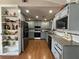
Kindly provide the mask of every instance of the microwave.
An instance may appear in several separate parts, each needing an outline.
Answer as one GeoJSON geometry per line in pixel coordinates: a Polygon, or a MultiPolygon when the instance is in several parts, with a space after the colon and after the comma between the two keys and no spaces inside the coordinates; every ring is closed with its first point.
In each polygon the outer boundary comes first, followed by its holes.
{"type": "Polygon", "coordinates": [[[68,16],[66,16],[60,19],[56,20],[56,29],[68,29],[68,16]]]}

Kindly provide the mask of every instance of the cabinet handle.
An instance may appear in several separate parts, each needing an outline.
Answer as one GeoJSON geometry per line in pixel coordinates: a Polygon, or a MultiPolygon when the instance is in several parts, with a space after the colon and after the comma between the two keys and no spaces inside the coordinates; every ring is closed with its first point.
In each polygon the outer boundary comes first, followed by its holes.
{"type": "Polygon", "coordinates": [[[62,50],[58,45],[58,44],[55,45],[58,47],[62,52],[62,50]]]}
{"type": "Polygon", "coordinates": [[[58,50],[54,47],[56,51],[60,54],[58,50]]]}

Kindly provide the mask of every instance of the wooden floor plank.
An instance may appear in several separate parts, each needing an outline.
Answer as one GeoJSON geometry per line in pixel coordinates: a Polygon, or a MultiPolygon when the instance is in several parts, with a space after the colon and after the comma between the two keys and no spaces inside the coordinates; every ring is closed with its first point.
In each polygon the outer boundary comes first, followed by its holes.
{"type": "Polygon", "coordinates": [[[46,41],[44,40],[29,40],[28,43],[27,47],[23,53],[19,56],[11,56],[13,57],[9,56],[0,57],[0,59],[54,59],[54,57],[49,48],[48,49],[48,45],[46,41]]]}

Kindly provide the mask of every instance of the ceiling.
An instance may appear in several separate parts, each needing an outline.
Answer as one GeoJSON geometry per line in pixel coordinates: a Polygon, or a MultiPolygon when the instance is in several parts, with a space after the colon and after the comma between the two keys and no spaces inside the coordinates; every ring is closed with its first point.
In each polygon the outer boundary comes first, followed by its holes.
{"type": "Polygon", "coordinates": [[[22,0],[2,0],[4,1],[0,0],[0,4],[18,4],[19,5],[22,12],[25,16],[27,19],[25,20],[28,20],[28,18],[32,18],[32,20],[35,20],[36,19],[35,16],[39,16],[40,17],[36,20],[44,20],[44,18],[48,19],[48,20],[52,19],[57,12],[61,10],[60,9],[68,2],[66,1],[78,1],[76,0],[27,0],[27,2],[22,2],[22,0]],[[53,11],[52,14],[49,14],[49,10],[52,10],[53,11]],[[31,11],[28,13],[26,13],[26,9],[27,10],[31,11]]]}
{"type": "Polygon", "coordinates": [[[66,2],[66,0],[28,0],[26,1],[31,3],[34,2],[51,2],[61,4],[65,4],[66,2]]]}
{"type": "Polygon", "coordinates": [[[61,8],[61,6],[58,6],[54,7],[56,6],[50,7],[46,6],[48,7],[44,6],[46,7],[43,6],[41,7],[21,7],[22,12],[25,16],[27,21],[28,19],[29,21],[29,17],[31,20],[43,20],[47,19],[48,20],[53,20],[51,19],[55,17],[54,16],[61,8]],[[49,13],[49,10],[52,10],[52,13],[49,13]],[[29,13],[26,12],[26,10],[29,10],[29,13]],[[35,17],[38,16],[38,18],[35,17]]]}
{"type": "Polygon", "coordinates": [[[22,0],[2,0],[4,1],[0,0],[0,4],[18,4],[19,5],[21,9],[23,14],[24,14],[27,19],[29,18],[33,18],[31,19],[34,20],[36,19],[35,16],[39,16],[40,17],[36,20],[44,20],[44,18],[48,19],[49,20],[54,17],[55,14],[66,4],[66,0],[27,0],[27,2],[22,2],[22,0]],[[49,14],[49,10],[52,10],[54,12],[51,14],[49,14]],[[28,9],[30,12],[31,13],[27,13],[24,11],[28,9]]]}
{"type": "Polygon", "coordinates": [[[33,20],[42,20],[46,19],[49,20],[53,20],[54,17],[56,13],[58,13],[64,6],[67,2],[68,1],[72,1],[70,2],[74,1],[78,1],[76,0],[26,0],[28,1],[22,4],[20,4],[20,8],[21,8],[23,14],[25,15],[27,21],[30,17],[32,21],[33,20]],[[49,15],[49,10],[50,10],[54,11],[50,14],[49,15]],[[24,12],[27,10],[31,11],[28,13],[24,12]],[[37,16],[38,16],[38,19],[34,18],[37,16]]]}
{"type": "Polygon", "coordinates": [[[55,3],[60,4],[62,5],[67,3],[67,1],[69,2],[74,1],[75,1],[79,2],[79,0],[29,0],[25,0],[28,2],[23,3],[25,2],[21,2],[24,0],[0,0],[0,4],[14,4],[23,5],[27,5],[27,6],[29,5],[33,6],[31,5],[36,5],[37,3],[37,5],[41,3],[48,3],[46,4],[53,3],[51,4],[55,3]]]}
{"type": "Polygon", "coordinates": [[[27,0],[27,2],[20,4],[19,3],[20,8],[26,19],[27,20],[29,20],[30,17],[30,20],[43,20],[47,19],[48,20],[52,20],[54,18],[55,14],[59,12],[61,8],[64,8],[62,7],[66,4],[66,0],[27,0]],[[50,14],[49,11],[50,10],[54,11],[50,14]],[[26,10],[29,10],[29,13],[26,13],[26,10]],[[38,18],[35,17],[38,16],[38,18]]]}
{"type": "Polygon", "coordinates": [[[21,1],[23,0],[0,0],[0,4],[22,4],[20,5],[24,4],[28,4],[26,5],[34,3],[46,2],[49,3],[49,2],[53,3],[52,2],[60,4],[65,4],[66,2],[66,0],[26,0],[28,1],[24,3],[24,2],[21,1]]]}

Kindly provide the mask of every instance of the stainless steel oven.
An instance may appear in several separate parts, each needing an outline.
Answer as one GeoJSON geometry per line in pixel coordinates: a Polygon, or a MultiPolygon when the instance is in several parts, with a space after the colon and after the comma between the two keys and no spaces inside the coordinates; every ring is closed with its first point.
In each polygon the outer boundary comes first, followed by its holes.
{"type": "Polygon", "coordinates": [[[35,26],[34,37],[41,37],[41,26],[35,26]]]}
{"type": "Polygon", "coordinates": [[[34,37],[41,37],[41,32],[34,32],[34,37]]]}

